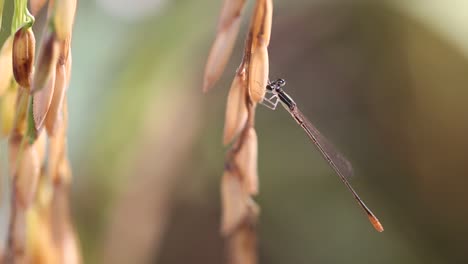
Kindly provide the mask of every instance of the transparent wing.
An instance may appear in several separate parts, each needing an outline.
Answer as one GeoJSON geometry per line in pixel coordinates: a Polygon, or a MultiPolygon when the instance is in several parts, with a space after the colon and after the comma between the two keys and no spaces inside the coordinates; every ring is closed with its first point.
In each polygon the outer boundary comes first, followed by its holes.
{"type": "Polygon", "coordinates": [[[309,137],[314,143],[317,147],[325,159],[335,171],[339,176],[348,177],[353,176],[353,169],[351,163],[338,151],[336,149],[318,130],[303,114],[296,106],[292,109],[287,109],[305,131],[309,137]]]}
{"type": "Polygon", "coordinates": [[[346,178],[352,175],[353,173],[352,167],[349,161],[344,158],[333,146],[301,112],[295,105],[290,108],[285,107],[295,119],[297,122],[304,130],[317,147],[323,156],[338,175],[342,181],[350,191],[360,206],[366,213],[371,223],[378,232],[383,232],[383,227],[377,218],[365,204],[352,187],[346,178]]]}

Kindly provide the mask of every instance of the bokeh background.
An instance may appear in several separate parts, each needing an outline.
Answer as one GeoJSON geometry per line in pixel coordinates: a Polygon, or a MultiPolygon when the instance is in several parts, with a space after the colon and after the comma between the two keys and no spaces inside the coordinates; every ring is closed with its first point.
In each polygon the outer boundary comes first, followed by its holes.
{"type": "MultiPolygon", "coordinates": [[[[357,191],[378,216],[386,230],[382,233],[376,233],[349,193],[286,111],[258,107],[256,123],[259,140],[260,193],[256,199],[261,208],[259,227],[259,247],[260,263],[468,263],[468,45],[468,2],[463,0],[395,0],[381,1],[277,0],[275,4],[270,52],[270,79],[283,77],[288,81],[287,91],[311,120],[353,163],[355,175],[351,180],[357,191]]],[[[204,66],[216,29],[222,0],[183,1],[179,0],[80,0],[73,37],[73,62],[72,81],[68,96],[70,117],[69,148],[74,174],[72,199],[73,217],[80,237],[85,263],[223,263],[223,242],[219,235],[220,211],[219,188],[225,149],[221,144],[226,96],[236,68],[241,60],[244,38],[252,8],[252,0],[244,13],[244,20],[234,53],[225,73],[213,91],[205,95],[201,91],[204,66]]]]}

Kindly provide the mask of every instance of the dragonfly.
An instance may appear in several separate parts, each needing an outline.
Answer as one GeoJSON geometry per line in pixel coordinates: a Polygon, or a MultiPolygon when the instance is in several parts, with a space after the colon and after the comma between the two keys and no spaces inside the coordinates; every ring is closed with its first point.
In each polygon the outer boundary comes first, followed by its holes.
{"type": "Polygon", "coordinates": [[[285,79],[278,79],[275,81],[269,82],[266,87],[266,95],[262,102],[262,104],[273,110],[275,110],[279,102],[288,111],[295,120],[303,129],[307,135],[320,152],[323,157],[333,169],[351,193],[356,201],[366,214],[373,227],[379,232],[383,232],[384,228],[378,219],[366,205],[356,192],[347,179],[348,177],[352,176],[353,172],[351,164],[319,131],[305,116],[299,109],[293,99],[285,92],[283,88],[286,84],[285,79]]]}

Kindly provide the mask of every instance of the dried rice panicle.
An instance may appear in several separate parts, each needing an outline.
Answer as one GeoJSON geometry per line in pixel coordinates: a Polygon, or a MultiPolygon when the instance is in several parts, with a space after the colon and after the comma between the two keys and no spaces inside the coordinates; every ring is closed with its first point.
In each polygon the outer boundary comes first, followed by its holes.
{"type": "MultiPolygon", "coordinates": [[[[246,41],[242,62],[237,71],[231,86],[227,100],[223,142],[226,145],[233,142],[226,156],[225,167],[221,183],[222,213],[221,233],[227,239],[227,251],[228,263],[237,264],[257,264],[257,245],[256,227],[259,210],[252,197],[258,193],[258,175],[257,168],[258,140],[254,125],[256,103],[262,102],[265,92],[269,70],[267,49],[270,37],[272,13],[272,0],[257,0],[246,41]]],[[[204,91],[208,90],[220,76],[230,55],[236,32],[230,32],[239,20],[238,15],[231,6],[236,6],[238,10],[242,10],[243,0],[242,6],[233,4],[238,2],[226,0],[219,24],[218,34],[208,59],[204,82],[204,91]]]]}
{"type": "MultiPolygon", "coordinates": [[[[71,171],[66,149],[66,135],[67,121],[66,93],[71,73],[71,40],[77,0],[63,0],[61,1],[48,1],[47,29],[39,49],[39,54],[35,62],[35,37],[31,27],[34,20],[23,1],[16,1],[13,30],[14,35],[10,36],[0,51],[0,97],[1,133],[9,138],[9,172],[12,177],[12,192],[10,222],[8,233],[8,243],[5,254],[0,257],[0,263],[82,263],[77,239],[69,215],[68,195],[71,176],[71,171]]],[[[46,1],[36,0],[29,3],[35,14],[45,5],[46,1]]]]}

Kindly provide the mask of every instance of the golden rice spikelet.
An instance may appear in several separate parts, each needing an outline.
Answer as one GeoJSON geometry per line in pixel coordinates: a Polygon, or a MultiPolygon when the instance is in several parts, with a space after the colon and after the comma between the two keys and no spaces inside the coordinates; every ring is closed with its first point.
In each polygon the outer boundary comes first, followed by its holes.
{"type": "Polygon", "coordinates": [[[18,165],[17,174],[15,177],[16,198],[19,204],[23,208],[28,208],[31,203],[33,199],[35,194],[39,176],[40,169],[39,158],[36,149],[31,146],[24,149],[21,156],[18,165]]]}
{"type": "Polygon", "coordinates": [[[257,264],[257,251],[256,253],[257,237],[255,223],[244,222],[238,229],[230,238],[227,244],[228,250],[228,264],[257,264]]]}
{"type": "Polygon", "coordinates": [[[63,157],[60,162],[58,168],[58,173],[57,173],[55,178],[53,178],[53,181],[57,183],[58,182],[64,183],[65,184],[69,184],[71,183],[72,173],[70,162],[66,157],[63,157]]]}
{"type": "Polygon", "coordinates": [[[57,37],[61,42],[71,37],[74,20],[76,9],[77,0],[59,0],[54,2],[54,9],[53,22],[55,30],[57,37]]]}
{"type": "Polygon", "coordinates": [[[223,176],[221,185],[222,207],[223,208],[221,224],[221,230],[222,234],[226,236],[232,233],[242,222],[246,217],[248,213],[248,201],[250,197],[244,189],[241,182],[241,178],[236,175],[236,168],[226,168],[223,176]]]}
{"type": "Polygon", "coordinates": [[[249,71],[249,92],[252,100],[257,103],[262,101],[264,96],[268,79],[269,67],[268,53],[267,49],[270,39],[273,8],[272,0],[258,0],[255,9],[255,11],[250,30],[252,34],[252,46],[251,50],[252,54],[249,71]]]}
{"type": "Polygon", "coordinates": [[[59,126],[53,136],[50,137],[48,153],[47,172],[51,179],[58,177],[59,171],[60,166],[65,154],[65,127],[63,122],[60,122],[61,126],[59,126]]]}
{"type": "Polygon", "coordinates": [[[226,145],[232,141],[235,136],[237,136],[242,129],[246,122],[248,114],[246,98],[246,89],[245,70],[240,73],[241,74],[236,74],[230,89],[228,96],[226,108],[223,143],[226,145]]]}
{"type": "Polygon", "coordinates": [[[236,154],[235,159],[236,164],[240,174],[243,180],[243,186],[246,192],[252,195],[258,194],[258,171],[257,166],[258,148],[258,144],[257,135],[254,128],[250,127],[245,133],[246,133],[243,144],[241,145],[239,150],[236,154]]]}
{"type": "Polygon", "coordinates": [[[12,238],[10,248],[11,246],[11,251],[6,254],[13,254],[14,261],[7,261],[4,263],[31,263],[26,261],[27,236],[26,223],[26,210],[20,209],[16,211],[14,224],[9,226],[13,229],[9,230],[9,231],[12,238]]]}
{"type": "MultiPolygon", "coordinates": [[[[57,126],[57,122],[59,121],[59,116],[63,108],[63,103],[68,85],[68,78],[67,67],[58,63],[56,67],[55,82],[52,99],[50,105],[49,109],[45,118],[45,124],[48,135],[53,135],[55,131],[57,126]]],[[[67,63],[70,64],[70,60],[68,60],[67,63]]]]}
{"type": "Polygon", "coordinates": [[[27,254],[29,263],[45,264],[46,263],[54,264],[59,263],[57,259],[57,253],[53,241],[52,233],[50,229],[50,217],[46,213],[48,212],[43,208],[38,207],[40,206],[36,206],[28,211],[27,218],[27,254]]]}
{"type": "Polygon", "coordinates": [[[35,144],[31,145],[25,144],[23,148],[18,152],[17,173],[14,177],[15,186],[16,194],[17,194],[16,198],[20,205],[24,208],[28,208],[33,200],[35,195],[39,179],[41,162],[40,158],[41,153],[45,148],[45,134],[41,133],[44,134],[36,140],[35,144]]]}
{"type": "Polygon", "coordinates": [[[21,87],[20,86],[17,90],[17,94],[18,92],[15,108],[16,112],[15,113],[15,117],[13,126],[13,130],[12,132],[19,135],[23,135],[26,133],[27,125],[27,119],[26,121],[28,107],[29,91],[21,87]]]}
{"type": "Polygon", "coordinates": [[[37,152],[39,163],[42,165],[44,162],[46,157],[47,141],[47,137],[46,133],[40,133],[38,137],[38,138],[34,144],[35,147],[37,152]]]}
{"type": "Polygon", "coordinates": [[[31,12],[33,16],[36,16],[39,12],[44,6],[46,2],[46,0],[31,0],[29,1],[30,5],[31,12]]]}
{"type": "Polygon", "coordinates": [[[14,38],[12,51],[13,51],[12,55],[13,71],[15,79],[19,85],[26,88],[30,88],[31,85],[34,67],[35,45],[36,42],[34,34],[31,28],[30,27],[26,28],[21,28],[15,33],[14,38]]]}
{"type": "Polygon", "coordinates": [[[36,65],[37,66],[34,75],[31,92],[34,93],[40,90],[47,85],[47,82],[49,82],[51,74],[55,74],[56,65],[58,58],[58,51],[59,45],[56,39],[54,34],[49,33],[44,36],[36,65]]]}
{"type": "Polygon", "coordinates": [[[81,257],[80,255],[78,243],[76,234],[75,233],[70,224],[67,224],[66,229],[67,230],[63,230],[63,235],[61,241],[60,249],[61,249],[60,253],[61,263],[74,264],[78,264],[82,263],[81,257]]]}
{"type": "Polygon", "coordinates": [[[8,88],[9,87],[13,77],[12,60],[12,54],[13,38],[11,35],[5,42],[1,48],[0,53],[0,96],[2,96],[8,88]]]}
{"type": "Polygon", "coordinates": [[[71,53],[71,37],[70,37],[65,40],[60,42],[59,49],[58,63],[62,65],[65,65],[67,62],[71,53]]]}
{"type": "MultiPolygon", "coordinates": [[[[38,91],[33,94],[33,116],[35,128],[39,132],[43,127],[46,116],[48,112],[54,95],[54,91],[56,80],[56,70],[50,72],[49,77],[46,83],[41,90],[38,91]]],[[[64,78],[63,71],[61,76],[63,80],[64,78]]]]}
{"type": "Polygon", "coordinates": [[[254,48],[262,46],[266,47],[269,45],[271,32],[272,19],[273,9],[273,5],[272,0],[257,0],[256,3],[255,11],[253,19],[253,22],[251,26],[251,31],[253,34],[253,40],[252,44],[254,48]]]}
{"type": "Polygon", "coordinates": [[[267,82],[268,82],[269,66],[269,61],[267,49],[263,47],[254,50],[253,54],[251,56],[250,66],[249,68],[250,72],[249,77],[249,90],[250,96],[253,101],[257,103],[262,101],[265,94],[267,82]]]}
{"type": "Polygon", "coordinates": [[[0,101],[1,121],[0,119],[1,125],[0,123],[1,129],[1,137],[8,136],[12,130],[14,124],[14,120],[16,108],[16,105],[17,89],[8,89],[5,94],[1,97],[0,96],[0,101]]]}
{"type": "Polygon", "coordinates": [[[225,0],[221,13],[221,15],[218,24],[218,28],[216,38],[210,51],[205,69],[203,91],[206,92],[217,82],[224,71],[226,65],[231,55],[239,31],[241,15],[242,10],[245,4],[245,0],[225,0]]]}

